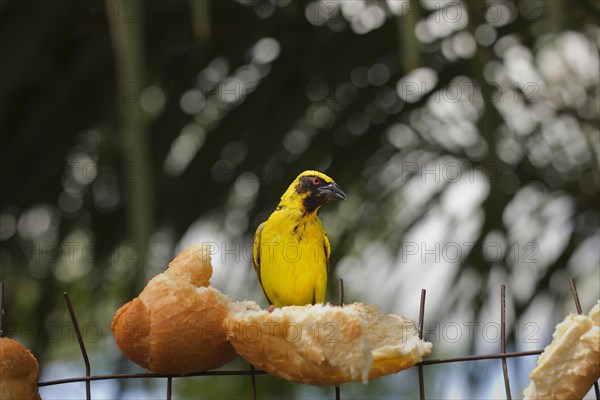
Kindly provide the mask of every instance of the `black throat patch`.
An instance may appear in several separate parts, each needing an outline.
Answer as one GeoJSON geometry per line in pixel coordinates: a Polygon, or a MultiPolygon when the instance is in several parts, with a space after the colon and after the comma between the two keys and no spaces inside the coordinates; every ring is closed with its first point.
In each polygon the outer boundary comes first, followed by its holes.
{"type": "Polygon", "coordinates": [[[303,201],[303,205],[307,213],[311,213],[324,204],[328,201],[327,197],[320,194],[318,190],[319,188],[328,184],[323,179],[319,179],[319,183],[315,184],[312,180],[316,177],[310,176],[305,176],[300,179],[298,186],[296,188],[297,193],[301,195],[305,195],[303,201]]]}

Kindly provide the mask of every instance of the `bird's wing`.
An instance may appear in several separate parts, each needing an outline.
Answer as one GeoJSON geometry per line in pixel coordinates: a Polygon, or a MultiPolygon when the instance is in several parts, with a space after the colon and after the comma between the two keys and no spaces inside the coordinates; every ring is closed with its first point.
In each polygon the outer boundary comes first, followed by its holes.
{"type": "Polygon", "coordinates": [[[261,235],[265,222],[261,223],[256,230],[253,248],[253,262],[256,273],[262,290],[268,303],[271,305],[273,303],[267,294],[263,285],[261,275],[260,261],[261,253],[261,235]]]}
{"type": "Polygon", "coordinates": [[[326,233],[324,231],[324,241],[323,245],[324,247],[325,261],[327,269],[328,272],[329,266],[330,253],[331,251],[330,246],[330,242],[326,233]]]}
{"type": "Polygon", "coordinates": [[[262,222],[258,227],[255,234],[253,249],[253,260],[254,268],[257,274],[257,275],[262,287],[260,272],[260,267],[261,245],[261,236],[262,230],[266,222],[262,222]]]}

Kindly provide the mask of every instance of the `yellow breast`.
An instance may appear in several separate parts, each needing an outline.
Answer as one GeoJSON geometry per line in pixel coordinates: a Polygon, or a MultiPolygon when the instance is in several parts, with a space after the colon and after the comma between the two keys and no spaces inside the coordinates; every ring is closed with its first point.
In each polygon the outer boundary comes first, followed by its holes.
{"type": "Polygon", "coordinates": [[[315,214],[304,216],[298,219],[290,218],[289,213],[275,211],[265,223],[262,229],[260,241],[260,276],[264,291],[269,300],[278,307],[290,305],[300,305],[320,303],[324,302],[327,283],[328,243],[321,222],[315,214]]]}

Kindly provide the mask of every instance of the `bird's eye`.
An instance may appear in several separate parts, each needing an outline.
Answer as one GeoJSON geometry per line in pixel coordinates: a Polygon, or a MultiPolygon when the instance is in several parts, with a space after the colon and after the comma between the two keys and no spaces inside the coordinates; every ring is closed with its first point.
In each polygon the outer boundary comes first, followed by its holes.
{"type": "Polygon", "coordinates": [[[316,185],[320,184],[320,179],[318,177],[314,177],[312,181],[313,184],[316,185]]]}

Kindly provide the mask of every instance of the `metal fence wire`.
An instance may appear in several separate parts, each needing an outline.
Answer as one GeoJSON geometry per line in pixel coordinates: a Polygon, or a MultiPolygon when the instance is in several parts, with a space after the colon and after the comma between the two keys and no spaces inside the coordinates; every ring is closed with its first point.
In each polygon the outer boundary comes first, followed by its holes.
{"type": "MultiPolygon", "coordinates": [[[[69,294],[65,292],[64,297],[78,342],[80,350],[85,366],[85,376],[38,382],[38,387],[68,384],[71,383],[86,382],[86,400],[91,400],[91,382],[102,380],[141,379],[153,378],[158,379],[166,379],[167,385],[166,399],[170,400],[172,396],[174,378],[182,379],[187,377],[210,376],[229,376],[250,377],[251,387],[251,398],[257,400],[257,390],[256,375],[266,375],[267,372],[255,369],[251,364],[248,370],[222,371],[209,371],[180,375],[164,375],[149,373],[91,375],[91,365],[75,312],[69,294]]],[[[414,365],[418,370],[419,391],[421,400],[426,398],[425,394],[424,371],[425,367],[430,365],[493,359],[501,359],[506,396],[507,400],[512,400],[511,390],[508,372],[507,359],[541,354],[543,350],[538,350],[506,353],[505,312],[505,285],[500,285],[500,338],[501,344],[500,353],[424,360],[414,365]]],[[[425,311],[426,290],[422,288],[421,292],[418,327],[418,337],[423,339],[423,327],[425,311]]],[[[570,277],[570,287],[577,312],[582,315],[582,310],[574,279],[570,277]]],[[[0,282],[0,337],[4,336],[2,324],[4,313],[4,293],[3,282],[0,282]]],[[[342,306],[344,302],[343,280],[340,279],[340,286],[339,302],[342,306]]],[[[335,385],[335,400],[341,399],[340,385],[335,385]]],[[[594,383],[596,400],[600,400],[600,392],[598,382],[594,383]]]]}

